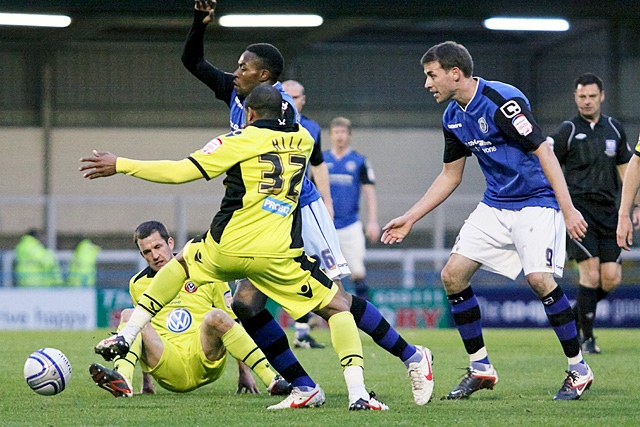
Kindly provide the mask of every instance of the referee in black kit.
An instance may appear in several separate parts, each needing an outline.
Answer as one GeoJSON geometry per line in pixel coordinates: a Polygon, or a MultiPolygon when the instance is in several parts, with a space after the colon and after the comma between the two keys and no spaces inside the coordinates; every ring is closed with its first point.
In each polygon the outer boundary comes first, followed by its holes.
{"type": "Polygon", "coordinates": [[[567,239],[567,254],[578,263],[579,275],[579,284],[576,304],[573,310],[576,317],[578,330],[583,353],[599,354],[600,350],[596,344],[593,331],[597,302],[603,299],[619,285],[621,280],[620,248],[616,241],[616,231],[618,216],[618,201],[626,168],[632,154],[628,146],[625,132],[620,122],[601,113],[601,103],[606,99],[602,80],[593,73],[585,73],[576,78],[574,86],[574,96],[578,111],[577,116],[563,122],[552,137],[554,142],[554,151],[563,168],[570,194],[575,206],[583,215],[588,224],[586,235],[580,242],[567,239]]]}

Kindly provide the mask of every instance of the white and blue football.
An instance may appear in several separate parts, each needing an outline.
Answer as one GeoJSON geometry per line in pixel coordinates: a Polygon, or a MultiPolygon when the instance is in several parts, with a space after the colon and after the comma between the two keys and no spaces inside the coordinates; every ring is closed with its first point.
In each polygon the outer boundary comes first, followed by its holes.
{"type": "Polygon", "coordinates": [[[29,387],[39,394],[48,396],[57,394],[63,391],[68,385],[72,371],[71,364],[65,355],[60,351],[53,348],[43,348],[33,352],[28,358],[24,366],[24,376],[29,387]]]}

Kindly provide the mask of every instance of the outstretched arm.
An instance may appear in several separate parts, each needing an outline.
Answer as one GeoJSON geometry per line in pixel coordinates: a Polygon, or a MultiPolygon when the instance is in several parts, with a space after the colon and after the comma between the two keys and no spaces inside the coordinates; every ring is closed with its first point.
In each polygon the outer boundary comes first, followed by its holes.
{"type": "Polygon", "coordinates": [[[563,214],[567,231],[571,239],[581,241],[585,234],[588,226],[581,213],[573,205],[563,173],[559,163],[551,145],[545,141],[533,152],[539,159],[542,169],[554,192],[559,205],[560,209],[563,214]]]}
{"type": "Polygon", "coordinates": [[[79,169],[83,174],[83,178],[93,179],[112,176],[118,173],[129,175],[152,182],[172,184],[179,184],[193,181],[204,177],[200,171],[192,161],[187,158],[179,161],[170,161],[166,160],[154,161],[142,161],[118,157],[111,153],[107,152],[98,152],[94,150],[92,157],[80,158],[82,164],[79,169]]]}
{"type": "Polygon", "coordinates": [[[437,207],[451,195],[461,182],[466,161],[466,156],[449,163],[445,163],[441,172],[431,185],[423,197],[403,215],[392,220],[383,227],[384,231],[381,240],[384,244],[399,243],[409,234],[413,224],[437,207]]]}

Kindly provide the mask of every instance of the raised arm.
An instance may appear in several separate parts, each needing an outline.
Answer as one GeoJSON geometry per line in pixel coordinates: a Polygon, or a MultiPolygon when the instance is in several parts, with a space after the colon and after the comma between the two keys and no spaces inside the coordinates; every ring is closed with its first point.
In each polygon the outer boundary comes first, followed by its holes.
{"type": "Polygon", "coordinates": [[[182,62],[186,69],[215,92],[217,98],[223,100],[229,105],[231,101],[231,94],[233,90],[233,84],[234,78],[231,73],[227,73],[215,67],[204,58],[204,34],[207,27],[207,23],[212,19],[216,4],[216,0],[197,0],[195,3],[194,20],[186,39],[182,55],[182,62]]]}
{"type": "Polygon", "coordinates": [[[383,233],[381,240],[384,244],[400,243],[408,234],[415,223],[434,209],[447,199],[459,185],[462,180],[466,157],[462,157],[449,163],[445,163],[441,172],[431,185],[423,197],[403,215],[392,220],[383,227],[383,233]]]}

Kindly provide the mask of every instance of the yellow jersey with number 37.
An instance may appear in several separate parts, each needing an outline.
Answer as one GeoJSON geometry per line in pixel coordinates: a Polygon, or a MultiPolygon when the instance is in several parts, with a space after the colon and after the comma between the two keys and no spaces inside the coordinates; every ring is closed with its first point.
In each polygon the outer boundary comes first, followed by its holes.
{"type": "Polygon", "coordinates": [[[301,222],[298,200],[305,171],[315,141],[306,129],[297,125],[285,127],[279,124],[277,120],[259,120],[245,128],[213,139],[203,148],[191,154],[189,158],[197,167],[205,179],[209,180],[226,172],[226,176],[223,182],[226,188],[220,209],[212,221],[210,231],[221,253],[232,256],[294,258],[302,254],[301,222]]]}

